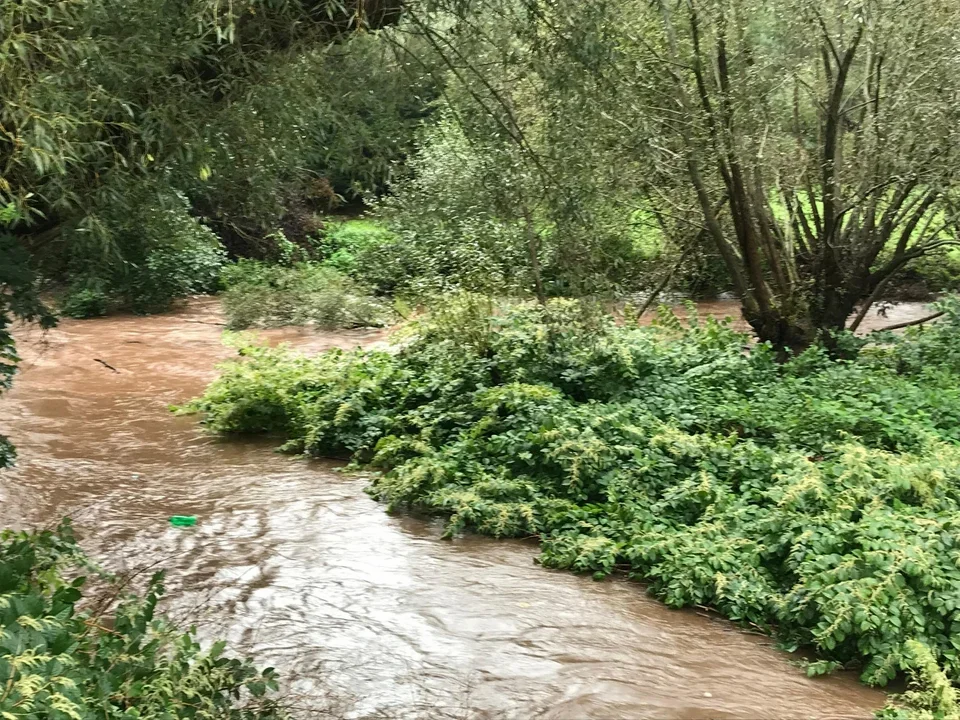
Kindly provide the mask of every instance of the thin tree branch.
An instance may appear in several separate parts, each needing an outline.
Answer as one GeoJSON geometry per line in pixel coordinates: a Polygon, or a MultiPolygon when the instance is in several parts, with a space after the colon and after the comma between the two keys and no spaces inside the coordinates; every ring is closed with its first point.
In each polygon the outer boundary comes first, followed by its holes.
{"type": "Polygon", "coordinates": [[[873,331],[871,332],[879,332],[890,331],[918,325],[926,323],[936,319],[944,315],[946,311],[940,311],[915,320],[890,325],[873,331]]]}

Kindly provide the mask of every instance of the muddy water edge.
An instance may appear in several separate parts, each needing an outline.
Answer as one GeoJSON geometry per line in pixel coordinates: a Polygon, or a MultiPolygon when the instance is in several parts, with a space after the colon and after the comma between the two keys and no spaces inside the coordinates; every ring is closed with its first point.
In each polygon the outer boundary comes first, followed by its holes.
{"type": "MultiPolygon", "coordinates": [[[[19,448],[19,467],[0,476],[0,527],[49,525],[71,514],[87,551],[110,569],[132,571],[156,562],[167,570],[167,611],[200,626],[203,638],[224,637],[262,664],[277,666],[307,716],[507,718],[866,718],[885,701],[882,693],[862,687],[851,673],[811,680],[766,638],[745,633],[727,622],[692,611],[672,611],[647,596],[640,585],[615,579],[601,582],[536,567],[534,544],[473,537],[442,541],[437,523],[388,513],[363,493],[364,479],[339,473],[333,464],[278,455],[269,442],[224,442],[201,433],[196,418],[171,415],[167,407],[195,396],[216,376],[215,363],[235,352],[221,345],[222,320],[216,300],[200,299],[169,315],[66,321],[45,336],[30,328],[17,333],[23,362],[13,390],[0,401],[0,428],[19,448]],[[200,525],[188,530],[169,528],[167,517],[174,514],[197,514],[200,525]]],[[[314,351],[383,342],[384,331],[310,332],[283,329],[265,335],[314,351]]]]}

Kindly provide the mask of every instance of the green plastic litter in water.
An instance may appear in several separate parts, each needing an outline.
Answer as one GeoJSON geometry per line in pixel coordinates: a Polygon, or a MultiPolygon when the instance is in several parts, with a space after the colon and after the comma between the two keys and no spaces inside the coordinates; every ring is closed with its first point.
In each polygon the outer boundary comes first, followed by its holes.
{"type": "Polygon", "coordinates": [[[186,516],[176,515],[169,518],[170,524],[176,527],[191,527],[196,525],[197,521],[197,516],[186,516]]]}

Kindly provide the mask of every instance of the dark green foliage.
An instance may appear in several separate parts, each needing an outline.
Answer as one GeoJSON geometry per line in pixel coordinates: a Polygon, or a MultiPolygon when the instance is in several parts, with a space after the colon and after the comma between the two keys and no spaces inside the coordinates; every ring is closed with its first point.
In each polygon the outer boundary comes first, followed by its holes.
{"type": "Polygon", "coordinates": [[[955,248],[950,251],[919,259],[901,274],[893,279],[884,293],[885,297],[903,300],[926,300],[939,292],[960,292],[960,253],[955,248]]]}
{"type": "Polygon", "coordinates": [[[273,669],[259,670],[248,663],[223,654],[224,643],[218,643],[203,651],[191,632],[180,632],[155,611],[163,592],[161,575],[154,576],[142,598],[124,591],[111,580],[103,597],[83,597],[85,578],[77,573],[92,571],[76,544],[68,521],[54,531],[0,534],[0,718],[32,720],[85,720],[221,718],[225,720],[278,720],[286,716],[269,696],[278,687],[273,669]]]}
{"type": "Polygon", "coordinates": [[[371,193],[383,192],[411,150],[421,122],[429,113],[430,103],[438,94],[437,83],[428,70],[437,62],[412,35],[399,34],[388,42],[382,34],[356,33],[346,41],[331,47],[319,72],[319,83],[322,93],[309,107],[311,111],[304,126],[306,133],[303,163],[316,174],[325,177],[337,193],[349,200],[371,193]],[[412,65],[410,52],[418,59],[412,65]]]}
{"type": "Polygon", "coordinates": [[[62,313],[75,317],[98,316],[115,309],[146,313],[168,309],[173,300],[190,294],[214,291],[218,286],[220,269],[227,257],[216,235],[189,213],[189,205],[182,195],[172,194],[157,205],[141,195],[143,202],[131,210],[125,205],[131,198],[126,196],[124,204],[107,207],[100,215],[92,215],[71,234],[71,251],[66,272],[71,281],[61,304],[62,313]],[[97,235],[105,235],[108,240],[106,248],[97,235]]]}
{"type": "Polygon", "coordinates": [[[310,65],[337,36],[368,23],[375,26],[394,21],[399,6],[389,0],[362,3],[333,0],[234,0],[186,0],[174,4],[163,0],[94,0],[51,4],[43,0],[3,3],[0,20],[4,62],[0,71],[0,120],[4,128],[0,143],[5,170],[0,189],[0,203],[15,202],[25,214],[32,213],[46,225],[83,215],[92,197],[100,205],[105,194],[148,175],[186,191],[186,177],[209,179],[218,158],[250,171],[271,163],[270,146],[291,144],[303,127],[293,127],[279,135],[284,121],[304,116],[292,108],[302,97],[310,65]],[[272,91],[278,79],[290,78],[288,98],[272,91]],[[268,118],[255,114],[269,106],[268,118]]]}
{"type": "Polygon", "coordinates": [[[110,309],[110,294],[102,280],[98,278],[83,277],[73,282],[61,301],[60,311],[65,316],[77,318],[92,318],[106,315],[110,309]]]}
{"type": "Polygon", "coordinates": [[[781,365],[768,345],[749,346],[748,338],[713,320],[684,329],[672,314],[662,313],[657,328],[617,328],[609,320],[569,301],[494,309],[476,298],[450,307],[417,326],[415,337],[394,352],[333,352],[307,359],[283,349],[248,348],[192,407],[220,432],[268,432],[286,434],[289,448],[316,455],[346,454],[382,470],[370,490],[393,507],[408,507],[449,516],[448,533],[471,529],[496,536],[540,536],[543,564],[603,576],[618,568],[650,584],[650,591],[672,606],[709,605],[732,618],[777,632],[786,643],[814,647],[823,659],[810,672],[825,672],[838,664],[859,663],[865,682],[883,685],[899,671],[920,668],[915,645],[929,652],[946,677],[960,679],[960,573],[955,562],[960,521],[960,313],[955,302],[945,303],[946,322],[865,347],[852,361],[835,361],[817,347],[781,365]]]}
{"type": "Polygon", "coordinates": [[[301,262],[290,266],[276,265],[250,260],[242,260],[224,269],[222,303],[231,328],[240,329],[252,326],[314,325],[323,328],[382,326],[390,319],[389,308],[371,296],[366,288],[334,269],[317,263],[301,262]]]}
{"type": "MultiPolygon", "coordinates": [[[[40,299],[38,293],[38,278],[29,255],[13,236],[4,230],[17,219],[18,213],[13,203],[0,208],[0,392],[9,389],[19,360],[10,328],[14,320],[34,321],[46,328],[52,327],[56,320],[51,312],[40,299]]],[[[14,449],[4,436],[0,434],[0,469],[12,464],[15,456],[14,449]]]]}
{"type": "Polygon", "coordinates": [[[217,228],[236,255],[269,256],[259,250],[265,234],[285,224],[299,229],[338,198],[330,182],[352,197],[385,186],[392,164],[401,160],[432,90],[396,60],[395,50],[366,29],[397,21],[397,0],[345,2],[338,0],[185,0],[89,0],[51,4],[45,0],[20,0],[0,6],[0,161],[0,206],[10,203],[17,211],[10,229],[44,275],[69,289],[63,309],[75,316],[98,315],[118,307],[146,313],[164,309],[172,298],[215,284],[222,253],[205,223],[217,228]]]}
{"type": "Polygon", "coordinates": [[[233,254],[266,260],[271,258],[268,234],[280,226],[291,241],[301,243],[322,224],[318,216],[343,203],[385,190],[392,173],[401,165],[432,94],[428,81],[395,58],[397,51],[378,34],[359,33],[333,45],[314,48],[293,58],[282,56],[265,68],[261,83],[231,108],[211,116],[201,139],[204,173],[191,166],[181,169],[172,179],[211,221],[233,254]]]}

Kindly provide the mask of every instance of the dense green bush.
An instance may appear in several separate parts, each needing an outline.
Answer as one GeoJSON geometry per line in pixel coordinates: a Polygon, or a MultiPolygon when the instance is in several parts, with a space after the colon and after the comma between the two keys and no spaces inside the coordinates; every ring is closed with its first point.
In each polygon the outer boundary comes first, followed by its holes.
{"type": "MultiPolygon", "coordinates": [[[[377,286],[393,292],[426,296],[462,290],[517,297],[539,295],[584,297],[635,290],[650,283],[650,243],[639,243],[629,208],[638,205],[637,195],[624,195],[607,186],[601,193],[585,176],[612,171],[592,165],[597,156],[578,153],[582,146],[567,130],[571,143],[552,157],[551,180],[562,178],[561,186],[547,190],[537,169],[531,167],[528,155],[500,132],[500,124],[475,108],[455,110],[444,104],[435,123],[426,125],[405,173],[392,182],[391,193],[377,203],[377,216],[395,232],[394,241],[380,245],[375,260],[364,265],[378,275],[377,286]]],[[[472,98],[477,89],[455,91],[472,98]]],[[[538,156],[538,163],[547,162],[547,153],[538,156]]],[[[508,98],[515,91],[502,88],[508,98]]]]}
{"type": "Polygon", "coordinates": [[[133,213],[118,205],[106,207],[100,216],[89,218],[71,233],[71,254],[64,276],[71,280],[61,301],[62,312],[68,316],[83,317],[102,315],[111,310],[129,310],[140,314],[166,310],[175,299],[191,294],[212,291],[217,288],[220,269],[227,257],[217,237],[205,226],[190,214],[187,198],[174,193],[156,203],[144,194],[143,201],[133,213]]]}
{"type": "Polygon", "coordinates": [[[84,576],[93,570],[78,549],[68,522],[53,531],[0,534],[0,718],[30,720],[87,720],[220,718],[224,720],[277,720],[286,716],[270,696],[278,687],[273,669],[259,670],[248,663],[223,654],[224,646],[221,642],[203,651],[191,632],[183,633],[155,612],[162,593],[162,576],[154,576],[142,598],[124,591],[123,586],[112,580],[101,597],[83,597],[84,576]]]}
{"type": "MultiPolygon", "coordinates": [[[[430,75],[412,71],[396,58],[397,51],[378,34],[357,33],[331,47],[323,47],[281,58],[269,65],[257,87],[248,90],[242,102],[233,103],[211,118],[202,133],[203,159],[210,171],[201,175],[190,165],[175,176],[176,186],[184,190],[217,230],[233,255],[269,260],[272,256],[269,232],[281,226],[289,239],[300,245],[322,225],[320,215],[343,203],[383,190],[410,148],[432,94],[430,75]]],[[[409,52],[419,44],[410,38],[399,41],[409,52]]]]}
{"type": "Polygon", "coordinates": [[[254,326],[313,325],[324,328],[383,326],[390,318],[389,308],[371,296],[368,290],[353,280],[334,269],[317,263],[296,263],[291,266],[276,265],[250,260],[243,260],[225,268],[222,275],[225,290],[222,296],[223,306],[228,318],[229,328],[238,329],[254,326]]]}
{"type": "Polygon", "coordinates": [[[450,534],[467,528],[496,536],[540,536],[544,564],[603,576],[618,568],[650,584],[650,591],[672,606],[709,605],[731,618],[775,632],[789,645],[814,646],[821,658],[809,672],[825,672],[840,664],[859,663],[864,681],[882,685],[904,669],[930,679],[917,658],[927,652],[940,676],[960,680],[960,571],[957,566],[960,519],[960,304],[948,302],[946,322],[903,338],[887,337],[863,348],[855,360],[835,361],[817,347],[781,364],[768,345],[750,346],[747,337],[712,319],[685,329],[667,312],[654,328],[621,328],[581,306],[567,301],[494,309],[472,299],[450,307],[417,325],[415,336],[395,352],[334,351],[309,359],[285,349],[248,348],[193,406],[215,431],[284,433],[290,448],[315,455],[350,455],[381,470],[370,491],[393,507],[409,507],[448,516],[450,534]]]}

